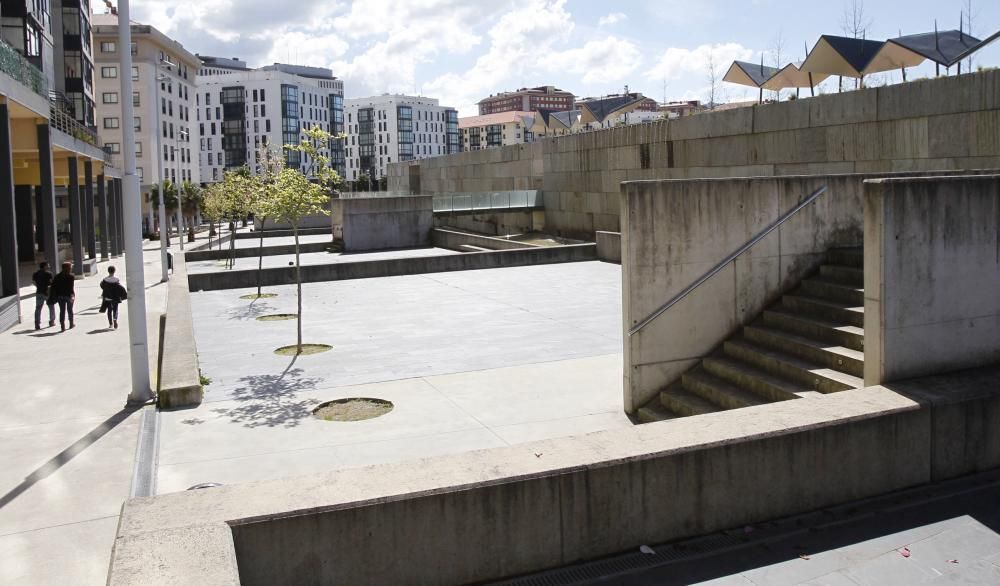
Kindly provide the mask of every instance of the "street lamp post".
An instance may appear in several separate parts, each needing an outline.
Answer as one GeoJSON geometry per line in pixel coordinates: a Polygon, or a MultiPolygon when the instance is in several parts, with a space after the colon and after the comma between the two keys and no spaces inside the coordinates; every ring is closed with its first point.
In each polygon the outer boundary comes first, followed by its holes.
{"type": "MultiPolygon", "coordinates": [[[[123,203],[126,279],[130,295],[127,307],[132,385],[128,400],[132,404],[148,402],[153,396],[150,381],[147,333],[143,252],[140,227],[142,219],[139,184],[139,179],[136,173],[135,132],[133,123],[125,123],[123,127],[123,139],[127,147],[124,152],[123,203]]],[[[134,107],[131,99],[133,88],[131,72],[132,62],[129,0],[118,0],[119,18],[118,37],[120,61],[120,86],[122,97],[122,120],[132,121],[134,117],[134,107]]]]}
{"type": "MultiPolygon", "coordinates": [[[[178,237],[180,244],[180,249],[184,251],[184,240],[186,235],[184,234],[183,213],[182,209],[183,203],[180,190],[178,187],[178,204],[175,213],[179,233],[178,237]]],[[[174,142],[174,149],[178,158],[181,158],[181,150],[179,144],[182,138],[186,141],[188,135],[188,131],[179,127],[174,142]]]]}
{"type": "Polygon", "coordinates": [[[156,157],[160,180],[158,213],[161,267],[161,282],[169,281],[167,239],[169,232],[167,224],[165,202],[166,192],[165,185],[166,179],[164,162],[160,158],[163,152],[161,139],[162,131],[160,85],[164,81],[169,77],[159,72],[160,62],[156,67],[154,78],[155,86],[155,101],[154,106],[156,114],[155,130],[156,134],[156,157]]]}

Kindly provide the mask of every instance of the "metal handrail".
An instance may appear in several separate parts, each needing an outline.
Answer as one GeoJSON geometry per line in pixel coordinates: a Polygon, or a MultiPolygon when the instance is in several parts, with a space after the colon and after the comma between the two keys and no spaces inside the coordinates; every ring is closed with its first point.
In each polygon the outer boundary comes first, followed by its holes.
{"type": "Polygon", "coordinates": [[[813,202],[828,190],[825,185],[816,190],[763,231],[744,244],[734,252],[727,257],[644,319],[639,322],[628,331],[629,336],[636,334],[645,327],[723,269],[804,208],[813,202]]]}

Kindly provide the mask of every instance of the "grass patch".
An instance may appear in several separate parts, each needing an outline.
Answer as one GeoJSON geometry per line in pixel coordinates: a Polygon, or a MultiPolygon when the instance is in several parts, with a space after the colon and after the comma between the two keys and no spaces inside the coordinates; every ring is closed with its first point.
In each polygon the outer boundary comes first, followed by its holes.
{"type": "Polygon", "coordinates": [[[317,354],[331,350],[332,346],[324,344],[302,344],[301,347],[294,345],[281,347],[275,350],[275,354],[283,356],[310,355],[317,354]]]}
{"type": "Polygon", "coordinates": [[[212,379],[208,377],[201,373],[200,368],[199,370],[199,380],[201,385],[204,386],[210,385],[212,381],[212,379]]]}
{"type": "Polygon", "coordinates": [[[252,294],[244,295],[240,296],[240,299],[251,300],[270,298],[273,298],[279,295],[275,293],[263,293],[259,295],[257,294],[252,294]]]}
{"type": "Polygon", "coordinates": [[[368,420],[384,415],[393,410],[394,406],[390,401],[371,398],[347,398],[323,403],[312,412],[316,418],[326,421],[335,421],[344,422],[368,420]]]}
{"type": "Polygon", "coordinates": [[[256,318],[259,321],[269,322],[270,321],[278,321],[293,320],[297,319],[297,314],[272,314],[268,315],[260,316],[256,318]]]}

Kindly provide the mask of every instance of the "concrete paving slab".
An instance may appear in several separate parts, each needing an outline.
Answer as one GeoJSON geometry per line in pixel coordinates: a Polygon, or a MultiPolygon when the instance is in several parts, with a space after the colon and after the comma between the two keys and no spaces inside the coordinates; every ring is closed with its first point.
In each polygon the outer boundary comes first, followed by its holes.
{"type": "Polygon", "coordinates": [[[106,583],[109,561],[118,523],[118,513],[105,518],[0,536],[0,583],[7,585],[99,585],[106,583]]]}
{"type": "MultiPolygon", "coordinates": [[[[266,237],[263,239],[264,243],[264,247],[290,245],[295,245],[295,240],[294,236],[282,236],[280,237],[266,237]]],[[[320,242],[332,242],[332,234],[320,234],[318,235],[299,235],[299,242],[301,244],[320,242]]],[[[256,238],[240,238],[236,240],[236,248],[258,248],[260,244],[260,240],[256,238]]],[[[222,250],[226,249],[225,243],[222,250]]]]}

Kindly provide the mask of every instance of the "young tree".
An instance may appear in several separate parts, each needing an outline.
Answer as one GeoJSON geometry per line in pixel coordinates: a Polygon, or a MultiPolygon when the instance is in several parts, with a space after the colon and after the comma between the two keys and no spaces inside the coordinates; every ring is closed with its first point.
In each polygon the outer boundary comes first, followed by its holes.
{"type": "Polygon", "coordinates": [[[252,212],[255,206],[254,201],[258,194],[258,189],[255,181],[247,168],[242,168],[233,171],[225,172],[221,187],[225,209],[225,217],[229,220],[231,227],[230,247],[227,268],[233,268],[235,261],[236,226],[238,221],[245,220],[248,214],[252,212]]]}
{"type": "MultiPolygon", "coordinates": [[[[975,35],[974,25],[979,11],[973,9],[973,0],[964,0],[963,4],[964,22],[964,31],[971,36],[975,35]]],[[[973,73],[974,69],[974,59],[971,54],[967,59],[968,73],[973,73]]]]}
{"type": "Polygon", "coordinates": [[[262,297],[262,267],[265,226],[268,219],[268,199],[271,195],[271,189],[274,185],[277,177],[285,167],[285,159],[282,153],[272,150],[267,145],[263,145],[257,149],[256,158],[256,169],[257,173],[254,178],[256,193],[251,203],[254,216],[260,219],[257,285],[257,298],[262,297]]]}
{"type": "MultiPolygon", "coordinates": [[[[850,0],[844,4],[845,6],[841,21],[841,26],[842,30],[846,36],[856,39],[866,39],[868,31],[871,27],[873,23],[872,19],[866,13],[864,4],[864,0],[850,0]]],[[[863,87],[863,78],[855,79],[855,88],[863,87]]],[[[842,76],[839,82],[842,88],[842,76]]]]}
{"type": "Polygon", "coordinates": [[[716,67],[714,52],[714,48],[710,47],[707,59],[707,80],[709,84],[708,107],[710,110],[714,110],[716,106],[717,93],[719,80],[719,73],[716,67]]]}
{"type": "Polygon", "coordinates": [[[328,192],[319,184],[310,182],[305,176],[297,170],[285,168],[275,176],[273,183],[266,186],[267,195],[262,200],[260,208],[269,217],[277,221],[288,222],[292,227],[295,243],[295,276],[297,291],[297,334],[296,355],[302,352],[302,286],[300,266],[299,235],[299,222],[308,215],[329,214],[328,208],[330,199],[328,192]]]}
{"type": "MultiPolygon", "coordinates": [[[[220,222],[225,215],[226,206],[225,197],[221,183],[212,183],[205,190],[202,205],[202,213],[210,221],[209,242],[209,250],[211,247],[211,237],[217,234],[216,229],[216,223],[220,222]]],[[[219,234],[219,246],[221,251],[221,234],[219,234]]]]}
{"type": "MultiPolygon", "coordinates": [[[[769,51],[770,55],[771,66],[772,66],[779,70],[785,65],[783,62],[783,55],[785,42],[780,27],[777,34],[773,40],[771,50],[769,51]]],[[[776,101],[781,102],[781,89],[772,91],[773,99],[776,101]]]]}

